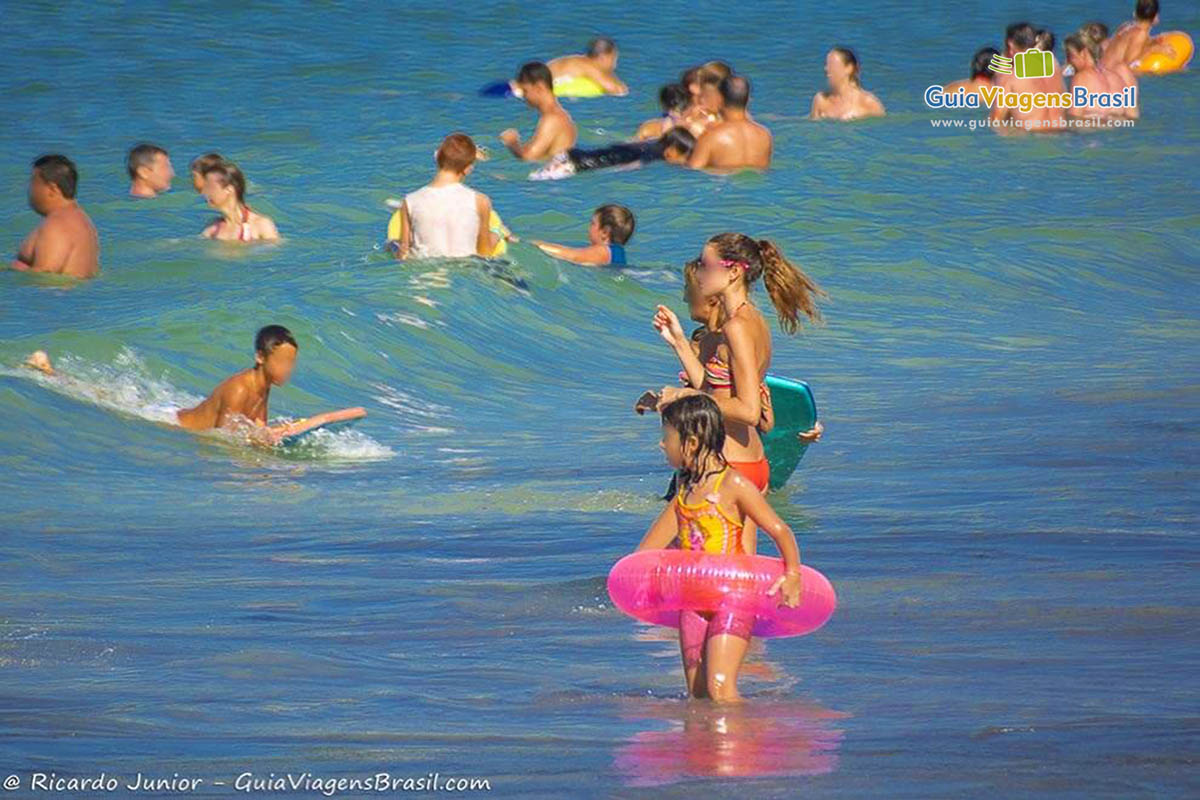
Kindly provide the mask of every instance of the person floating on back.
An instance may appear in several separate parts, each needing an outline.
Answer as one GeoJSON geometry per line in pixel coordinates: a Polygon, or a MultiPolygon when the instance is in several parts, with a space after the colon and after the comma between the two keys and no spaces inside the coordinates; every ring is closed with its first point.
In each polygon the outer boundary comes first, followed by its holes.
{"type": "Polygon", "coordinates": [[[590,80],[597,84],[609,95],[624,96],[628,94],[628,88],[615,74],[618,58],[618,48],[613,40],[605,37],[599,37],[590,41],[585,55],[568,55],[552,59],[547,65],[551,72],[554,82],[577,78],[590,80]]]}
{"type": "Polygon", "coordinates": [[[246,242],[263,240],[270,241],[279,239],[279,234],[273,221],[268,217],[252,210],[245,202],[246,180],[241,170],[233,162],[225,161],[219,164],[208,166],[203,171],[204,184],[202,192],[210,206],[221,213],[221,218],[210,224],[203,232],[203,237],[224,241],[246,242]]]}
{"type": "Polygon", "coordinates": [[[58,274],[78,278],[91,278],[99,273],[99,241],[95,226],[76,200],[78,175],[75,165],[66,156],[52,154],[42,156],[33,162],[28,198],[30,207],[45,219],[23,241],[11,266],[14,270],[58,274]]]}
{"type": "Polygon", "coordinates": [[[597,148],[588,149],[575,147],[559,154],[530,174],[530,180],[558,180],[591,170],[620,168],[633,169],[655,161],[664,161],[669,164],[686,165],[695,145],[695,139],[686,127],[677,127],[671,129],[660,138],[646,141],[620,142],[597,148]]]}
{"type": "Polygon", "coordinates": [[[543,161],[563,152],[576,144],[577,132],[576,125],[554,95],[551,71],[544,63],[530,62],[521,67],[515,82],[525,102],[539,112],[539,121],[532,137],[522,144],[518,130],[508,129],[501,133],[499,138],[515,156],[526,161],[543,161]]]}
{"type": "Polygon", "coordinates": [[[629,209],[621,205],[609,204],[597,208],[592,216],[588,233],[589,243],[586,247],[576,248],[534,240],[530,242],[549,255],[585,266],[626,266],[625,245],[632,236],[635,228],[635,217],[629,209]]]}
{"type": "MultiPolygon", "coordinates": [[[[275,426],[267,427],[269,394],[272,387],[283,385],[290,379],[298,353],[298,345],[292,333],[281,325],[267,325],[258,331],[255,338],[255,363],[253,367],[240,371],[219,384],[205,400],[193,408],[177,410],[176,415],[180,427],[193,431],[223,429],[247,433],[250,440],[260,444],[275,444],[285,438],[328,423],[360,418],[367,414],[362,408],[349,408],[275,426]]],[[[24,365],[52,376],[57,374],[46,353],[39,350],[29,356],[24,365]]]]}
{"type": "Polygon", "coordinates": [[[410,257],[427,258],[437,257],[460,258],[474,255],[491,256],[500,238],[490,230],[492,203],[488,196],[467,187],[464,182],[473,169],[478,155],[477,147],[470,137],[462,133],[452,133],[444,139],[436,152],[437,173],[429,184],[405,197],[400,209],[401,228],[396,246],[396,258],[401,259],[410,257]]]}
{"type": "Polygon", "coordinates": [[[859,60],[853,51],[845,47],[834,47],[828,52],[825,62],[825,70],[830,90],[814,94],[809,117],[814,120],[827,119],[845,121],[873,117],[884,116],[886,112],[883,105],[874,94],[862,88],[859,60]]]}
{"type": "Polygon", "coordinates": [[[688,162],[689,167],[700,169],[731,170],[750,168],[765,169],[770,165],[773,143],[770,131],[749,116],[750,83],[745,77],[731,75],[721,80],[720,89],[722,100],[721,121],[709,126],[698,139],[688,162]]]}
{"type": "Polygon", "coordinates": [[[144,198],[151,198],[170,190],[175,173],[166,150],[153,144],[143,143],[132,148],[127,157],[127,168],[131,181],[130,194],[135,197],[144,198]]]}

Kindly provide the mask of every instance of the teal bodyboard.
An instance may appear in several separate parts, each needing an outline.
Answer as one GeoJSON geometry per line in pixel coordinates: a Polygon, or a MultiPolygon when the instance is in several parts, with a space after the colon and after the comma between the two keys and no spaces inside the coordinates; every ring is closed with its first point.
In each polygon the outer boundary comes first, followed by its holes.
{"type": "Polygon", "coordinates": [[[769,488],[774,491],[784,486],[796,469],[808,446],[797,438],[797,434],[812,429],[817,419],[817,411],[812,391],[807,383],[767,374],[766,383],[770,392],[775,418],[775,424],[772,430],[761,437],[770,467],[769,488]]]}

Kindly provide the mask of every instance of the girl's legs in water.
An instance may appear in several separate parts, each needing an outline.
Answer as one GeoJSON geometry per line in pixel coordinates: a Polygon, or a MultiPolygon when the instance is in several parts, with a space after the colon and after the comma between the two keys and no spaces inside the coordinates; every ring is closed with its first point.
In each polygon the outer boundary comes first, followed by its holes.
{"type": "Polygon", "coordinates": [[[711,615],[709,619],[694,611],[682,611],[680,619],[680,643],[687,689],[692,698],[709,698],[721,702],[735,702],[741,699],[737,689],[737,677],[749,646],[754,617],[723,609],[711,615]]]}
{"type": "Polygon", "coordinates": [[[716,702],[738,702],[742,699],[738,692],[737,685],[738,674],[749,647],[749,640],[733,634],[724,633],[710,637],[707,642],[705,664],[708,695],[716,702]]]}

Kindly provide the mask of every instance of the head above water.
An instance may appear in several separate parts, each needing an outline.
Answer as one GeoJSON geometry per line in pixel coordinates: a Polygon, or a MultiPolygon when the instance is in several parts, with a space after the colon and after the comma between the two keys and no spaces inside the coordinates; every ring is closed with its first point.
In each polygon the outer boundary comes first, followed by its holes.
{"type": "Polygon", "coordinates": [[[687,128],[679,127],[674,127],[661,137],[659,141],[662,147],[664,160],[672,164],[681,164],[686,162],[694,149],[696,141],[695,137],[687,128]]]}
{"type": "Polygon", "coordinates": [[[127,157],[127,170],[132,181],[142,181],[155,192],[164,192],[170,188],[174,173],[167,151],[161,147],[148,143],[142,143],[131,149],[127,157]]]}
{"type": "Polygon", "coordinates": [[[225,162],[224,158],[221,154],[214,152],[210,152],[194,159],[189,166],[194,188],[197,193],[202,193],[204,185],[204,172],[211,167],[217,166],[225,162]]]}
{"type": "Polygon", "coordinates": [[[1056,39],[1052,31],[1048,29],[1041,29],[1036,32],[1035,37],[1035,48],[1045,52],[1051,52],[1055,49],[1056,39]]]}
{"type": "Polygon", "coordinates": [[[521,66],[516,77],[515,81],[527,103],[534,105],[553,97],[553,76],[548,66],[541,62],[529,62],[521,66]]]}
{"type": "Polygon", "coordinates": [[[989,66],[993,56],[1000,55],[999,51],[993,47],[985,46],[976,51],[971,62],[971,72],[970,76],[972,79],[981,78],[991,80],[993,74],[989,66]]]}
{"type": "Polygon", "coordinates": [[[461,175],[465,175],[471,171],[478,155],[477,147],[471,138],[462,132],[456,132],[447,136],[436,151],[435,158],[438,168],[461,175]]]}
{"type": "Polygon", "coordinates": [[[29,204],[38,214],[46,214],[64,203],[75,199],[77,190],[78,174],[74,163],[67,157],[57,154],[46,154],[33,161],[29,190],[29,204]]]}
{"type": "Polygon", "coordinates": [[[680,83],[663,85],[659,92],[660,107],[665,114],[680,113],[686,110],[691,100],[690,92],[680,83]]]}
{"type": "Polygon", "coordinates": [[[1135,7],[1135,18],[1141,21],[1156,24],[1159,18],[1159,5],[1158,0],[1137,0],[1135,7]]]}
{"type": "Polygon", "coordinates": [[[861,86],[860,67],[858,58],[850,48],[841,46],[836,46],[829,51],[826,58],[825,73],[832,87],[846,83],[856,87],[861,86]]]}
{"type": "Polygon", "coordinates": [[[715,297],[732,291],[743,290],[748,293],[756,281],[762,279],[779,317],[781,327],[788,333],[795,333],[800,327],[800,314],[817,323],[821,318],[817,305],[817,298],[826,294],[805,273],[785,258],[781,250],[770,240],[756,240],[741,233],[723,233],[709,239],[701,253],[700,288],[705,297],[715,297]]]}
{"type": "Polygon", "coordinates": [[[203,187],[203,192],[210,206],[217,208],[223,207],[231,197],[235,198],[239,205],[245,205],[246,180],[241,170],[233,162],[227,161],[206,168],[203,173],[204,182],[203,187]]]}
{"type": "Polygon", "coordinates": [[[1075,68],[1076,72],[1091,68],[1099,61],[1100,53],[1099,43],[1095,42],[1082,29],[1078,32],[1067,36],[1064,41],[1064,48],[1068,62],[1075,68]]]}
{"type": "Polygon", "coordinates": [[[635,225],[635,219],[633,213],[627,208],[621,205],[613,204],[606,204],[595,209],[589,231],[589,237],[594,244],[611,243],[623,245],[627,243],[634,233],[635,225]]]}
{"type": "Polygon", "coordinates": [[[731,75],[724,78],[720,83],[719,88],[722,98],[724,109],[737,110],[744,110],[748,105],[750,98],[750,82],[746,77],[731,75]]]}
{"type": "Polygon", "coordinates": [[[700,482],[706,477],[706,471],[726,466],[722,453],[725,440],[725,429],[720,409],[710,396],[702,394],[684,396],[664,407],[661,412],[662,434],[660,445],[670,465],[680,471],[680,484],[683,489],[688,489],[700,482]]]}
{"type": "Polygon", "coordinates": [[[255,337],[255,366],[263,368],[272,384],[281,385],[290,378],[298,352],[298,345],[293,335],[285,326],[272,324],[259,329],[255,337]]]}
{"type": "Polygon", "coordinates": [[[714,74],[702,74],[698,81],[698,93],[696,97],[696,106],[710,114],[719,114],[724,107],[724,103],[720,88],[721,79],[714,74]]]}
{"type": "Polygon", "coordinates": [[[1109,29],[1104,23],[1097,21],[1093,21],[1081,26],[1079,33],[1084,34],[1090,39],[1097,43],[1105,41],[1109,35],[1109,29]]]}
{"type": "Polygon", "coordinates": [[[610,71],[616,68],[619,56],[617,45],[610,37],[596,37],[589,42],[586,53],[589,58],[596,62],[601,69],[610,71]]]}
{"type": "Polygon", "coordinates": [[[1035,46],[1037,31],[1029,22],[1018,22],[1009,25],[1006,29],[1005,40],[1006,52],[1010,55],[1029,50],[1035,46]]]}

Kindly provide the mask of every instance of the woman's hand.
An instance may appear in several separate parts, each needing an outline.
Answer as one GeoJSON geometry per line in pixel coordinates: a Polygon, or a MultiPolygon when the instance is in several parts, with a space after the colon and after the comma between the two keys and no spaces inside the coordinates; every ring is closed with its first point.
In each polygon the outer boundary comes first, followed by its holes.
{"type": "Polygon", "coordinates": [[[793,608],[799,606],[802,584],[800,571],[787,571],[785,575],[776,580],[767,593],[771,597],[778,592],[782,594],[782,605],[793,608]]]}
{"type": "Polygon", "coordinates": [[[807,431],[801,432],[796,435],[799,441],[805,444],[811,444],[820,440],[824,429],[823,424],[818,420],[813,427],[807,431]]]}
{"type": "Polygon", "coordinates": [[[687,337],[676,314],[664,305],[658,305],[653,321],[654,327],[666,342],[673,347],[679,347],[687,344],[687,337]]]}

